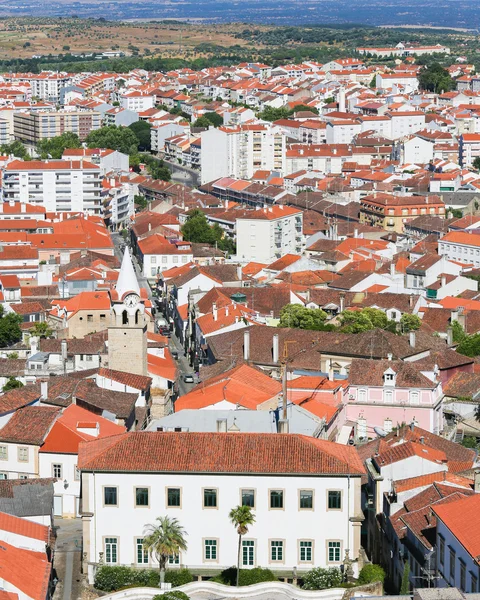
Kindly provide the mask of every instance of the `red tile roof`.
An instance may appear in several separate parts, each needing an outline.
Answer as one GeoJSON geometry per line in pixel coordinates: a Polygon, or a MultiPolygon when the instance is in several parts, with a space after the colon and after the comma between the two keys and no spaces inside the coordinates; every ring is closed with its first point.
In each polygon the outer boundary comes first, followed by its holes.
{"type": "Polygon", "coordinates": [[[150,386],[153,380],[149,377],[105,368],[99,368],[98,375],[136,389],[141,390],[147,390],[150,386]]]}
{"type": "Polygon", "coordinates": [[[0,545],[0,579],[3,579],[32,599],[39,600],[44,600],[47,596],[52,564],[48,562],[45,553],[36,552],[14,547],[3,540],[0,545]]]}
{"type": "Polygon", "coordinates": [[[37,406],[27,406],[16,411],[4,427],[0,431],[0,440],[10,442],[17,442],[25,444],[39,445],[43,443],[45,437],[59,414],[60,409],[55,407],[37,406]]]}
{"type": "Polygon", "coordinates": [[[18,535],[43,541],[48,544],[50,534],[50,527],[22,518],[5,513],[0,512],[0,530],[10,532],[18,535]]]}
{"type": "Polygon", "coordinates": [[[477,563],[480,562],[480,523],[478,516],[480,509],[480,494],[475,495],[455,502],[433,507],[433,511],[469,553],[477,563]]]}
{"type": "Polygon", "coordinates": [[[296,434],[199,433],[132,432],[100,440],[80,444],[78,466],[85,471],[122,471],[220,473],[233,473],[339,475],[361,476],[365,471],[355,448],[296,434]]]}

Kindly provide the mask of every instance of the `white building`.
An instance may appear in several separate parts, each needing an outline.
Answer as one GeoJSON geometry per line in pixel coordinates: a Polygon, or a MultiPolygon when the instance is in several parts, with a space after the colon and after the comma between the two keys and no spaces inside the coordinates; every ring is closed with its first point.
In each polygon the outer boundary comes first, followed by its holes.
{"type": "Polygon", "coordinates": [[[460,136],[459,145],[459,162],[462,167],[472,167],[474,160],[480,156],[480,133],[465,133],[460,136]]]}
{"type": "Polygon", "coordinates": [[[153,94],[147,93],[137,90],[128,90],[119,96],[120,104],[121,107],[138,113],[143,112],[155,106],[155,98],[153,94]]]}
{"type": "Polygon", "coordinates": [[[159,234],[154,234],[138,241],[139,259],[143,266],[143,276],[149,279],[155,279],[158,273],[176,266],[189,263],[193,261],[193,255],[192,246],[190,242],[180,240],[174,243],[170,243],[166,238],[159,234]]]}
{"type": "Polygon", "coordinates": [[[389,113],[391,117],[391,138],[394,140],[416,132],[425,128],[425,113],[414,111],[397,111],[389,113]]]}
{"type": "Polygon", "coordinates": [[[242,540],[241,563],[243,569],[260,565],[278,572],[296,570],[305,571],[317,566],[341,566],[347,549],[354,562],[358,558],[360,549],[360,528],[363,517],[360,504],[362,464],[354,448],[296,434],[197,433],[135,432],[117,436],[108,442],[94,441],[80,446],[78,465],[81,470],[84,566],[91,582],[97,564],[148,566],[155,560],[142,549],[145,527],[161,515],[177,518],[187,534],[188,550],[171,559],[170,566],[187,565],[196,573],[220,571],[237,562],[238,535],[228,518],[229,510],[239,505],[251,506],[257,519],[242,540]]]}
{"type": "Polygon", "coordinates": [[[459,231],[452,231],[443,236],[438,243],[438,252],[440,256],[444,256],[450,261],[474,265],[476,267],[480,267],[480,235],[469,232],[459,231]]]}
{"type": "Polygon", "coordinates": [[[68,161],[56,160],[36,161],[28,161],[14,160],[7,165],[4,171],[3,177],[4,199],[41,206],[48,212],[83,212],[91,214],[102,214],[101,199],[100,167],[92,163],[80,159],[68,161]]]}
{"type": "Polygon", "coordinates": [[[266,208],[258,208],[249,214],[236,219],[237,241],[237,255],[240,261],[254,261],[269,264],[286,254],[300,254],[303,246],[303,212],[298,209],[281,205],[273,205],[266,208]]]}
{"type": "Polygon", "coordinates": [[[237,127],[226,127],[212,128],[201,133],[201,180],[202,184],[227,176],[242,179],[250,179],[257,170],[278,171],[281,175],[285,173],[286,141],[285,133],[278,127],[265,124],[243,124],[237,127]]]}

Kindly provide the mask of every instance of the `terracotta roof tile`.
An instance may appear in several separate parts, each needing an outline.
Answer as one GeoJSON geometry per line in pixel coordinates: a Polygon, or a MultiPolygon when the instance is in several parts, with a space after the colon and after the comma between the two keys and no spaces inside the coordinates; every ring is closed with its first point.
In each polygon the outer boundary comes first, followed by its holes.
{"type": "Polygon", "coordinates": [[[355,448],[294,434],[198,433],[135,432],[80,444],[78,465],[82,470],[111,471],[187,472],[208,473],[244,473],[362,475],[364,470],[355,448]]]}
{"type": "Polygon", "coordinates": [[[478,562],[480,561],[480,522],[478,518],[480,507],[480,493],[457,501],[432,507],[435,514],[440,519],[474,559],[478,562]]]}
{"type": "Polygon", "coordinates": [[[48,432],[59,414],[59,409],[51,407],[39,406],[27,406],[16,411],[6,424],[0,431],[0,440],[10,442],[38,445],[42,444],[48,432]]]}

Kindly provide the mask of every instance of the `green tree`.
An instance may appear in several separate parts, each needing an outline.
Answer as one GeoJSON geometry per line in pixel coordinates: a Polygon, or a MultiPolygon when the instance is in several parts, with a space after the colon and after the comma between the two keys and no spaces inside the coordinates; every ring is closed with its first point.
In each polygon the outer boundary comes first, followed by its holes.
{"type": "Polygon", "coordinates": [[[149,122],[142,120],[132,123],[128,128],[134,133],[138,140],[139,149],[149,151],[151,150],[151,130],[152,126],[149,122]]]}
{"type": "Polygon", "coordinates": [[[147,535],[143,540],[143,545],[146,551],[152,553],[156,558],[159,564],[160,576],[160,587],[164,583],[166,564],[169,557],[177,554],[181,551],[187,551],[187,543],[185,539],[186,533],[177,519],[166,516],[162,516],[156,518],[157,524],[150,524],[146,526],[147,535]]]}
{"type": "Polygon", "coordinates": [[[16,389],[24,387],[24,384],[13,377],[9,377],[8,381],[7,381],[3,387],[3,392],[6,392],[13,389],[16,389]]]}
{"type": "Polygon", "coordinates": [[[146,199],[145,196],[141,195],[134,195],[134,204],[138,206],[141,210],[145,210],[143,209],[147,208],[147,204],[148,204],[146,199]]]}
{"type": "Polygon", "coordinates": [[[171,172],[169,168],[161,161],[154,161],[149,164],[148,165],[147,169],[152,178],[165,181],[171,181],[171,172]]]}
{"type": "Polygon", "coordinates": [[[107,126],[91,131],[86,140],[88,148],[107,148],[121,152],[125,154],[137,154],[139,142],[136,135],[130,128],[118,126],[107,126]]]}
{"type": "Polygon", "coordinates": [[[327,317],[327,313],[320,309],[307,308],[300,304],[288,304],[281,309],[279,327],[290,327],[311,330],[322,330],[327,317]]]}
{"type": "Polygon", "coordinates": [[[185,240],[195,243],[208,243],[212,244],[216,242],[214,232],[212,228],[208,223],[206,216],[198,209],[194,209],[189,211],[187,219],[182,228],[182,233],[185,240]]]}
{"type": "Polygon", "coordinates": [[[238,534],[237,574],[236,581],[237,588],[239,583],[241,547],[242,536],[248,532],[248,527],[255,522],[255,516],[252,511],[251,507],[239,505],[231,510],[229,514],[229,519],[236,529],[238,534]]]}
{"type": "Polygon", "coordinates": [[[45,322],[35,322],[33,326],[30,331],[33,336],[44,338],[48,338],[53,335],[53,331],[50,327],[48,323],[44,321],[45,322]]]}
{"type": "Polygon", "coordinates": [[[465,437],[464,437],[461,443],[461,445],[465,447],[465,448],[474,449],[477,447],[477,440],[475,437],[471,436],[467,436],[465,437]]]}
{"type": "Polygon", "coordinates": [[[342,583],[342,574],[339,568],[336,567],[326,568],[317,567],[307,572],[303,578],[303,589],[312,590],[319,590],[337,587],[342,583]]]}
{"type": "Polygon", "coordinates": [[[193,127],[197,128],[208,128],[213,125],[212,124],[210,120],[204,115],[197,118],[195,122],[193,123],[193,127]]]}
{"type": "Polygon", "coordinates": [[[389,323],[386,314],[381,310],[368,307],[359,311],[355,311],[347,310],[342,313],[340,319],[342,331],[346,333],[359,333],[377,328],[385,329],[389,323]]]}
{"type": "Polygon", "coordinates": [[[404,568],[402,576],[401,586],[400,591],[400,595],[409,595],[410,593],[410,583],[409,581],[410,567],[408,559],[404,564],[404,568]]]}
{"type": "Polygon", "coordinates": [[[22,333],[19,325],[22,323],[22,317],[13,312],[5,313],[3,308],[0,304],[0,347],[7,347],[19,341],[22,337],[22,333]]]}
{"type": "Polygon", "coordinates": [[[458,320],[454,320],[451,324],[452,332],[453,342],[458,343],[462,342],[467,336],[462,326],[459,322],[458,320]]]}
{"type": "Polygon", "coordinates": [[[473,167],[478,171],[480,171],[480,157],[477,156],[474,160],[472,164],[473,167]]]}
{"type": "Polygon", "coordinates": [[[422,68],[418,76],[419,85],[422,90],[428,91],[436,93],[447,92],[454,89],[455,85],[454,81],[446,69],[445,69],[438,63],[434,63],[422,68]]]}
{"type": "Polygon", "coordinates": [[[411,331],[414,331],[419,329],[421,325],[421,319],[416,315],[405,313],[401,316],[400,323],[402,333],[407,333],[411,331]]]}
{"type": "Polygon", "coordinates": [[[65,149],[76,148],[81,148],[81,143],[77,134],[70,132],[66,132],[58,136],[48,139],[44,139],[39,142],[36,149],[38,155],[44,160],[50,158],[57,159],[61,159],[62,156],[65,149]]]}
{"type": "Polygon", "coordinates": [[[4,144],[0,146],[0,153],[3,155],[12,155],[19,159],[26,160],[30,160],[30,156],[25,146],[21,142],[17,140],[9,144],[4,144]]]}
{"type": "Polygon", "coordinates": [[[365,565],[361,570],[359,574],[358,583],[361,585],[379,581],[383,583],[385,576],[385,571],[380,565],[371,563],[365,565]]]}
{"type": "Polygon", "coordinates": [[[478,333],[470,336],[466,335],[456,348],[457,352],[463,355],[470,357],[475,357],[480,355],[480,334],[478,333]]]}
{"type": "Polygon", "coordinates": [[[259,118],[266,121],[274,121],[282,119],[288,118],[291,114],[290,110],[286,107],[274,108],[275,107],[266,106],[263,111],[258,114],[259,118]]]}
{"type": "Polygon", "coordinates": [[[215,112],[205,112],[204,117],[208,119],[208,120],[214,127],[218,127],[222,125],[224,121],[222,116],[215,112]]]}

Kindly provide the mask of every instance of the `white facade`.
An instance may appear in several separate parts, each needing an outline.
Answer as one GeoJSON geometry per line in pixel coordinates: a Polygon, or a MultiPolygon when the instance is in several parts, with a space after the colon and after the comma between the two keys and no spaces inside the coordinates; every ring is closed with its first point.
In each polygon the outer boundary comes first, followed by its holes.
{"type": "Polygon", "coordinates": [[[148,254],[143,256],[143,276],[148,279],[155,278],[159,272],[183,265],[193,261],[193,252],[186,253],[184,252],[180,254],[171,253],[167,254],[148,254]]]}
{"type": "Polygon", "coordinates": [[[202,184],[227,176],[242,179],[250,179],[257,170],[272,170],[285,174],[286,136],[280,127],[261,125],[254,126],[246,125],[236,128],[212,128],[201,133],[201,180],[202,184]]]}
{"type": "Polygon", "coordinates": [[[54,516],[71,517],[76,517],[80,516],[79,509],[80,485],[80,474],[76,467],[78,458],[78,454],[43,453],[38,453],[39,477],[44,478],[54,477],[58,479],[54,484],[54,516]]]}
{"type": "Polygon", "coordinates": [[[34,477],[38,476],[38,456],[39,446],[35,446],[31,445],[5,442],[0,442],[0,479],[13,479],[34,477]]]}
{"type": "Polygon", "coordinates": [[[94,164],[80,161],[34,161],[23,163],[19,161],[15,161],[9,165],[4,173],[4,195],[5,199],[42,206],[48,212],[84,212],[90,214],[102,214],[100,191],[101,187],[100,178],[100,168],[94,164]]]}
{"type": "Polygon", "coordinates": [[[154,95],[144,95],[137,91],[131,92],[126,92],[120,96],[120,107],[136,112],[142,112],[154,107],[154,95]]]}
{"type": "Polygon", "coordinates": [[[242,490],[254,499],[255,523],[244,537],[242,547],[242,567],[247,568],[257,566],[268,567],[277,571],[290,570],[294,567],[305,571],[315,566],[341,566],[347,547],[352,558],[357,558],[360,544],[360,522],[351,522],[360,516],[360,477],[355,477],[260,475],[232,475],[168,473],[120,473],[84,472],[82,476],[83,537],[88,563],[98,563],[102,555],[104,564],[147,566],[153,562],[152,558],[143,554],[141,545],[146,525],[154,522],[160,514],[177,518],[188,534],[188,550],[181,553],[179,563],[197,571],[208,569],[222,570],[236,563],[238,534],[227,518],[230,509],[242,503],[242,490]],[[300,498],[304,495],[312,499],[312,508],[304,509],[300,508],[300,498]],[[333,501],[329,492],[334,492],[341,509],[328,509],[328,503],[333,501]],[[209,498],[215,496],[216,507],[205,507],[205,489],[209,498]],[[136,506],[137,491],[140,487],[144,500],[146,506],[136,506]],[[276,503],[281,495],[283,508],[271,508],[271,502],[276,503]],[[169,499],[181,503],[176,507],[167,505],[169,499]],[[105,501],[115,501],[116,505],[106,505],[105,501]],[[278,551],[281,556],[281,560],[274,560],[278,551]],[[272,499],[271,492],[280,492],[272,499]]]}
{"type": "Polygon", "coordinates": [[[281,205],[260,210],[266,211],[265,218],[244,218],[236,220],[237,242],[237,258],[243,262],[255,261],[269,264],[286,254],[300,254],[302,250],[303,236],[303,215],[301,211],[293,211],[289,208],[284,207],[285,215],[281,215],[282,209],[281,205]],[[272,209],[275,213],[275,217],[273,217],[272,209]]]}

